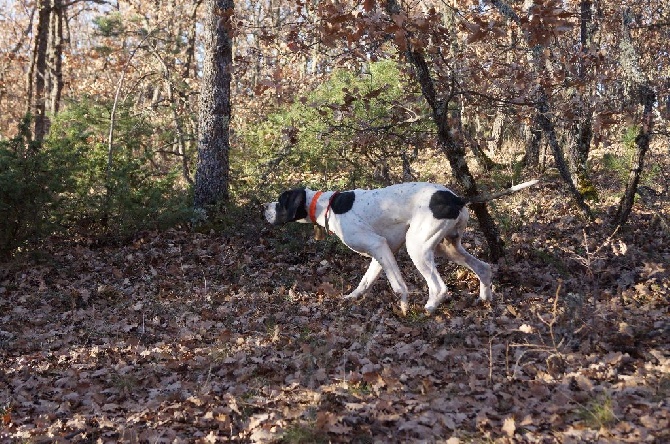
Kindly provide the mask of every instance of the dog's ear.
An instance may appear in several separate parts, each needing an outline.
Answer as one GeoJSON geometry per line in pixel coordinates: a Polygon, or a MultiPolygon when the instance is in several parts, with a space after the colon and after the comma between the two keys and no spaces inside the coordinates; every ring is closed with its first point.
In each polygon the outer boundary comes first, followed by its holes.
{"type": "Polygon", "coordinates": [[[277,223],[281,224],[307,218],[306,201],[306,192],[304,188],[300,188],[283,192],[280,196],[277,205],[277,223]]]}

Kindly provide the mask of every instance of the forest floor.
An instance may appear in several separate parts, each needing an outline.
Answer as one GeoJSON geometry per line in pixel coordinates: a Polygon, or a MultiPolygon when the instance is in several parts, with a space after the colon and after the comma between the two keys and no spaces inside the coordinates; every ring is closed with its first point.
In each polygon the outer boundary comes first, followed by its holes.
{"type": "MultiPolygon", "coordinates": [[[[383,278],[360,300],[343,300],[341,295],[357,284],[368,263],[331,238],[320,242],[310,239],[310,227],[295,225],[278,228],[262,226],[257,213],[224,232],[167,231],[142,233],[123,245],[97,246],[86,241],[49,240],[41,251],[0,265],[0,442],[280,442],[284,443],[507,442],[670,442],[670,206],[666,190],[649,188],[644,202],[638,201],[628,225],[615,231],[608,223],[615,197],[593,203],[598,217],[593,223],[583,220],[555,183],[497,201],[491,206],[507,244],[507,256],[495,265],[493,303],[475,303],[479,283],[473,274],[446,262],[439,266],[453,294],[431,317],[423,312],[428,290],[404,252],[398,254],[402,271],[412,289],[410,314],[401,316],[398,301],[383,278]]],[[[481,257],[483,242],[473,219],[465,239],[466,248],[481,257]]],[[[602,196],[613,194],[620,186],[605,171],[596,183],[602,196]]],[[[656,184],[670,181],[666,164],[656,184]]]]}

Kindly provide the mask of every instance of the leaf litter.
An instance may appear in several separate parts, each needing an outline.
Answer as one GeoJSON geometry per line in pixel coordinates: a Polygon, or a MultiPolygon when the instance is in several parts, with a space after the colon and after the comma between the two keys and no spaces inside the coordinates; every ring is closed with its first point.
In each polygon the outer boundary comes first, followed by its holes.
{"type": "MultiPolygon", "coordinates": [[[[567,202],[554,200],[547,189],[541,198],[547,211],[514,219],[508,229],[507,256],[496,265],[496,300],[490,304],[476,303],[477,278],[449,263],[439,265],[453,294],[432,317],[421,310],[428,291],[405,253],[398,260],[412,290],[410,311],[404,318],[387,283],[381,278],[368,295],[350,302],[341,298],[362,276],[367,262],[330,239],[320,243],[309,239],[309,230],[284,231],[255,225],[241,233],[145,232],[120,247],[51,241],[40,258],[24,259],[3,265],[0,277],[0,440],[42,442],[425,442],[662,442],[670,440],[670,398],[669,237],[654,222],[653,213],[638,207],[629,227],[614,233],[602,220],[588,226],[570,214],[567,202]]],[[[514,199],[497,209],[514,217],[514,199]]],[[[470,229],[468,242],[481,246],[477,231],[470,229]]]]}

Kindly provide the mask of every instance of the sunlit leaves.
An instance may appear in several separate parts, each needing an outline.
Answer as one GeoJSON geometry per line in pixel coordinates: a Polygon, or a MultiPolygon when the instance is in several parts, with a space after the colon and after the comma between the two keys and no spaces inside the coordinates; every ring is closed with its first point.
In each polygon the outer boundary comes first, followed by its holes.
{"type": "MultiPolygon", "coordinates": [[[[427,289],[404,253],[399,255],[400,267],[413,290],[410,311],[404,318],[393,311],[399,302],[384,282],[375,285],[369,295],[352,301],[340,298],[361,278],[366,260],[337,246],[337,240],[311,241],[308,227],[266,228],[246,210],[234,215],[227,231],[202,234],[189,231],[145,232],[120,245],[92,245],[89,241],[48,240],[41,255],[19,259],[0,268],[0,364],[4,378],[0,388],[0,439],[51,440],[54,436],[104,440],[189,441],[198,436],[202,442],[304,440],[311,442],[394,441],[563,441],[567,440],[637,442],[642,435],[667,440],[670,423],[667,331],[670,288],[667,235],[645,210],[634,213],[632,229],[611,236],[610,226],[598,221],[582,231],[583,222],[571,215],[568,204],[549,187],[539,189],[530,206],[502,201],[498,209],[509,216],[510,253],[496,267],[496,301],[490,306],[476,305],[477,278],[449,263],[440,263],[440,272],[449,281],[450,297],[434,317],[423,312],[427,289]]],[[[613,179],[604,165],[599,170],[600,188],[613,179]]],[[[656,149],[654,161],[666,167],[667,155],[656,149]]],[[[479,246],[481,237],[473,230],[466,241],[479,246]]],[[[376,89],[367,92],[378,97],[385,93],[376,89]]]]}

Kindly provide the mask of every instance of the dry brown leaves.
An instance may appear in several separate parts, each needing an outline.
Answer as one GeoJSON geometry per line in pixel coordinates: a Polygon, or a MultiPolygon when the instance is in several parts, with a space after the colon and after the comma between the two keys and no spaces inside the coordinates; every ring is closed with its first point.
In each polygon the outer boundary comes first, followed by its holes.
{"type": "MultiPolygon", "coordinates": [[[[519,215],[513,201],[504,211],[509,221],[508,255],[496,268],[496,302],[485,306],[474,303],[478,281],[452,265],[441,265],[454,295],[430,318],[420,310],[427,296],[424,285],[404,254],[399,258],[407,280],[414,288],[409,316],[398,316],[398,302],[382,279],[368,296],[356,301],[343,301],[340,295],[358,282],[366,263],[331,240],[319,243],[308,241],[308,231],[262,229],[263,239],[184,232],[145,233],[126,246],[97,248],[60,243],[38,258],[4,265],[0,273],[0,440],[39,442],[450,442],[663,442],[670,439],[670,321],[668,317],[670,243],[645,209],[638,209],[630,227],[613,235],[604,222],[586,227],[551,189],[544,189],[540,211],[519,215]]],[[[474,251],[481,242],[473,232],[468,237],[474,251]]]]}

